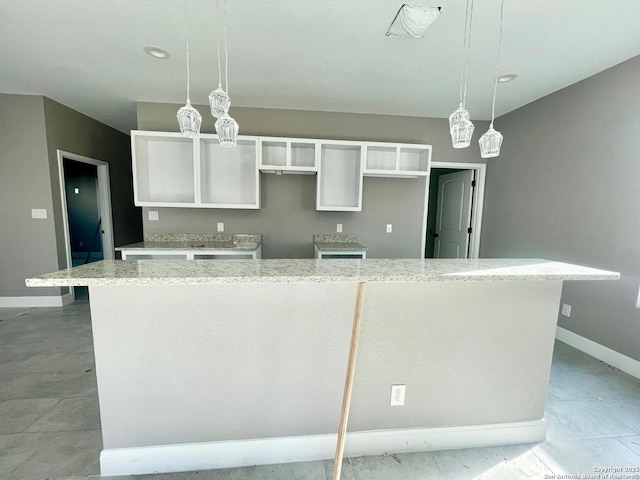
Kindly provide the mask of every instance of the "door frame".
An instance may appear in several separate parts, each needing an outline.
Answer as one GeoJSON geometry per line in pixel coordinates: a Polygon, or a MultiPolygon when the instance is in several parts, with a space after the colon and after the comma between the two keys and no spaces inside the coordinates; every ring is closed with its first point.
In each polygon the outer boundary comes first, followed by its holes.
{"type": "MultiPolygon", "coordinates": [[[[103,161],[88,157],[57,149],[58,169],[59,176],[61,197],[65,247],[66,252],[67,268],[72,268],[72,258],[69,223],[66,195],[66,189],[64,171],[64,159],[66,158],[70,160],[97,166],[99,206],[103,232],[102,236],[103,254],[104,260],[111,260],[115,259],[111,203],[109,171],[109,164],[103,161]]],[[[73,288],[70,286],[70,292],[73,296],[73,288]]]]}
{"type": "MultiPolygon", "coordinates": [[[[448,162],[431,162],[430,169],[437,168],[441,168],[461,170],[475,170],[476,184],[472,199],[472,210],[471,223],[472,233],[470,237],[469,258],[479,258],[482,219],[487,165],[478,163],[448,162]]],[[[426,181],[423,225],[422,232],[422,252],[420,258],[426,258],[426,237],[428,210],[430,181],[430,175],[426,181]]]]}

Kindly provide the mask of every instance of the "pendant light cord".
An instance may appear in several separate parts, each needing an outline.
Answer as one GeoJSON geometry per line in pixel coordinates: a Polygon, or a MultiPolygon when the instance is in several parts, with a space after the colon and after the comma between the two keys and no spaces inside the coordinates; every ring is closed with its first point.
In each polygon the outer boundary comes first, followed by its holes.
{"type": "Polygon", "coordinates": [[[226,0],[223,0],[224,17],[223,21],[224,25],[224,40],[225,62],[225,89],[228,96],[230,95],[229,91],[228,82],[228,56],[227,33],[227,15],[226,0]]]}
{"type": "Polygon", "coordinates": [[[490,128],[493,128],[493,122],[495,118],[495,105],[496,101],[497,89],[499,70],[501,49],[503,29],[503,20],[504,4],[504,0],[501,0],[500,20],[499,35],[498,48],[496,64],[496,68],[494,80],[494,87],[492,105],[492,114],[490,128]]]}
{"type": "Polygon", "coordinates": [[[471,44],[472,28],[473,6],[473,0],[468,0],[469,9],[468,14],[469,19],[468,24],[468,32],[465,26],[465,31],[467,32],[466,47],[465,61],[464,76],[464,92],[462,97],[462,101],[463,107],[466,105],[467,89],[468,80],[469,64],[470,48],[471,44]]]}
{"type": "Polygon", "coordinates": [[[459,102],[462,107],[463,101],[463,91],[464,75],[467,56],[466,48],[467,44],[467,32],[468,24],[469,8],[469,4],[470,0],[466,1],[465,19],[463,41],[463,45],[461,67],[460,73],[459,92],[459,102]]]}
{"type": "Polygon", "coordinates": [[[220,17],[219,0],[216,0],[216,21],[217,25],[216,34],[217,63],[218,63],[218,87],[221,88],[222,82],[221,58],[220,57],[220,17]]]}
{"type": "Polygon", "coordinates": [[[188,9],[188,0],[185,0],[185,14],[186,36],[186,48],[187,70],[187,104],[190,104],[190,62],[189,39],[189,32],[188,9]]]}

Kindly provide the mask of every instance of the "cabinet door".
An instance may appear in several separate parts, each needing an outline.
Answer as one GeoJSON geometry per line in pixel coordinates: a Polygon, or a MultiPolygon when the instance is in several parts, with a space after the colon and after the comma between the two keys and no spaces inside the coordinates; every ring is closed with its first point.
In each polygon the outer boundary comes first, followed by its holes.
{"type": "Polygon", "coordinates": [[[131,137],[132,147],[132,160],[134,187],[134,203],[138,206],[193,206],[196,200],[195,195],[194,139],[182,137],[179,133],[132,131],[131,137]]]}
{"type": "Polygon", "coordinates": [[[258,209],[260,197],[259,192],[259,177],[257,149],[257,138],[245,136],[239,137],[237,146],[232,148],[220,146],[216,135],[201,135],[199,142],[199,162],[201,201],[201,207],[218,208],[235,208],[258,209]]]}
{"type": "Polygon", "coordinates": [[[344,211],[361,211],[362,203],[362,158],[363,144],[355,142],[320,142],[320,154],[317,184],[317,210],[344,211]]]}

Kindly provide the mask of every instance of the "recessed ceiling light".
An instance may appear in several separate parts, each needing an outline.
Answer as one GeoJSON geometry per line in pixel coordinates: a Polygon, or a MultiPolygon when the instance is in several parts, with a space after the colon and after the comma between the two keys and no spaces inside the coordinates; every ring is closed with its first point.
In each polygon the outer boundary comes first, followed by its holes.
{"type": "Polygon", "coordinates": [[[159,47],[155,46],[145,46],[144,49],[145,53],[146,53],[151,56],[158,59],[167,59],[171,56],[170,55],[167,51],[159,47]]]}
{"type": "Polygon", "coordinates": [[[516,74],[506,74],[498,77],[498,80],[497,78],[498,83],[506,83],[516,79],[519,76],[516,74]]]}

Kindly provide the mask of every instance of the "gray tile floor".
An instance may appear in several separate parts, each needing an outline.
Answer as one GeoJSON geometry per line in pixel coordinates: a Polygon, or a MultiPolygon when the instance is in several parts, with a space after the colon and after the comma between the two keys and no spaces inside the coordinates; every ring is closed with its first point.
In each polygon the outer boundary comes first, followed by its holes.
{"type": "MultiPolygon", "coordinates": [[[[98,455],[102,447],[88,303],[84,300],[63,308],[0,309],[0,480],[28,480],[55,479],[76,480],[99,479],[98,455]]],[[[556,343],[546,411],[548,426],[547,440],[540,444],[345,459],[342,478],[351,480],[486,479],[542,479],[562,475],[591,475],[597,467],[640,467],[640,381],[561,343],[556,343]]],[[[203,472],[110,478],[134,480],[331,480],[333,461],[253,467],[203,472]]]]}

